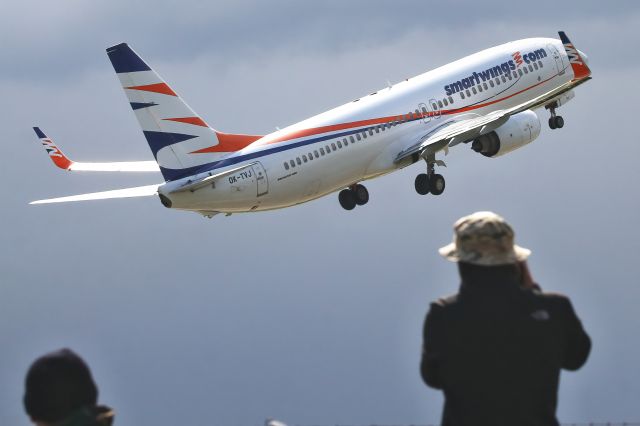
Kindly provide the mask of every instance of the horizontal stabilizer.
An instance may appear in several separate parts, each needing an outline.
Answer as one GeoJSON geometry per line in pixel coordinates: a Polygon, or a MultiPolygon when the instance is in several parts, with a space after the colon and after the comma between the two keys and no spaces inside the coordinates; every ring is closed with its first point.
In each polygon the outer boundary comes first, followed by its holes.
{"type": "Polygon", "coordinates": [[[28,204],[41,204],[58,203],[79,201],[98,200],[105,199],[126,198],[152,196],[157,194],[157,189],[161,184],[154,184],[151,185],[114,190],[99,192],[76,195],[50,199],[34,201],[28,204]]]}

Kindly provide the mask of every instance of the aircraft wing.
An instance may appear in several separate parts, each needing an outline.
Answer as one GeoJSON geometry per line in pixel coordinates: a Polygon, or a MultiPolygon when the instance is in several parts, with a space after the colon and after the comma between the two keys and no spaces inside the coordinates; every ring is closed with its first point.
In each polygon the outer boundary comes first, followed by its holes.
{"type": "Polygon", "coordinates": [[[77,162],[70,159],[59,149],[52,139],[46,136],[39,127],[34,127],[34,130],[51,159],[56,166],[64,170],[71,171],[97,171],[120,172],[149,172],[160,171],[159,167],[155,161],[116,162],[77,162]]]}
{"type": "Polygon", "coordinates": [[[41,204],[58,203],[80,201],[107,199],[140,197],[156,195],[157,193],[157,188],[163,184],[154,184],[150,185],[106,191],[69,196],[35,201],[28,203],[31,204],[41,204]]]}
{"type": "Polygon", "coordinates": [[[561,96],[581,84],[591,79],[591,72],[585,60],[580,56],[580,52],[576,49],[564,32],[560,30],[559,35],[565,49],[574,76],[573,80],[555,89],[506,110],[495,111],[489,114],[482,116],[477,115],[459,116],[456,121],[452,120],[443,124],[420,138],[417,142],[400,152],[395,159],[396,163],[415,154],[420,156],[433,154],[442,149],[447,149],[463,142],[467,142],[492,131],[507,121],[510,116],[528,110],[551,104],[561,96]]]}
{"type": "Polygon", "coordinates": [[[410,146],[399,153],[394,161],[398,162],[415,154],[421,155],[434,153],[442,149],[447,149],[463,142],[467,142],[492,131],[507,121],[511,115],[546,105],[558,97],[590,79],[590,76],[586,78],[569,82],[536,98],[531,99],[526,102],[505,110],[495,111],[486,115],[469,114],[468,116],[458,116],[458,120],[446,122],[420,138],[417,143],[410,146]]]}

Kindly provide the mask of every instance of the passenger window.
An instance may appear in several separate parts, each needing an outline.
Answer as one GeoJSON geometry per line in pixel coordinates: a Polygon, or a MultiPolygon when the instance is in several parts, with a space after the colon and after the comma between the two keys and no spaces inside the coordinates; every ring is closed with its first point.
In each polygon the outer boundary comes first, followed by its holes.
{"type": "Polygon", "coordinates": [[[538,61],[538,64],[540,68],[543,68],[543,63],[540,61],[538,61]]]}
{"type": "Polygon", "coordinates": [[[450,104],[453,104],[454,102],[453,97],[449,96],[448,99],[450,104]]]}
{"type": "Polygon", "coordinates": [[[324,148],[320,148],[320,152],[323,157],[325,154],[324,148]]]}
{"type": "Polygon", "coordinates": [[[477,88],[478,86],[478,91],[481,92],[483,91],[482,85],[478,85],[477,88]]]}
{"type": "Polygon", "coordinates": [[[319,156],[318,150],[314,150],[314,154],[316,159],[320,157],[319,156]]]}
{"type": "Polygon", "coordinates": [[[300,157],[297,157],[296,160],[297,164],[300,165],[302,164],[300,157]]]}
{"type": "Polygon", "coordinates": [[[367,136],[366,132],[362,132],[362,137],[366,139],[367,137],[367,136]]]}
{"type": "Polygon", "coordinates": [[[285,170],[289,170],[289,164],[286,162],[284,162],[284,166],[285,170]]]}
{"type": "Polygon", "coordinates": [[[513,78],[518,78],[518,73],[517,75],[516,71],[512,71],[514,72],[512,74],[513,78]]]}
{"type": "Polygon", "coordinates": [[[526,66],[524,68],[523,66],[524,73],[527,74],[528,74],[528,70],[526,66]]]}
{"type": "Polygon", "coordinates": [[[535,62],[533,62],[533,66],[535,70],[538,70],[538,64],[535,62]]]}
{"type": "Polygon", "coordinates": [[[505,83],[506,83],[506,79],[505,76],[502,76],[502,82],[505,83]]]}
{"type": "Polygon", "coordinates": [[[302,155],[302,158],[305,163],[308,161],[306,155],[302,155]]]}
{"type": "Polygon", "coordinates": [[[465,99],[465,96],[463,92],[461,92],[463,91],[459,92],[461,99],[465,99]]]}
{"type": "Polygon", "coordinates": [[[427,114],[427,110],[426,107],[422,106],[424,107],[421,107],[422,112],[423,114],[427,114]]]}
{"type": "Polygon", "coordinates": [[[441,110],[443,108],[443,104],[442,101],[438,100],[438,106],[441,110]]]}
{"type": "Polygon", "coordinates": [[[336,145],[334,144],[336,143],[331,143],[331,146],[333,150],[334,151],[338,150],[337,149],[336,145]]]}
{"type": "Polygon", "coordinates": [[[291,167],[295,167],[295,163],[294,160],[290,160],[290,163],[291,167]]]}
{"type": "Polygon", "coordinates": [[[472,87],[472,91],[474,95],[478,93],[477,92],[475,87],[476,86],[472,87]]]}
{"type": "Polygon", "coordinates": [[[448,102],[446,98],[442,101],[444,105],[444,106],[448,106],[448,102]]]}
{"type": "Polygon", "coordinates": [[[359,133],[356,134],[356,138],[359,142],[361,139],[361,137],[359,133]]]}
{"type": "Polygon", "coordinates": [[[330,147],[328,146],[330,145],[326,145],[325,148],[327,154],[329,154],[331,151],[330,147]]]}
{"type": "Polygon", "coordinates": [[[528,68],[530,72],[533,72],[533,67],[530,63],[528,67],[528,68]]]}
{"type": "Polygon", "coordinates": [[[309,160],[313,160],[313,155],[310,151],[308,155],[309,160]]]}
{"type": "Polygon", "coordinates": [[[348,145],[348,141],[346,137],[344,138],[343,139],[343,145],[346,147],[348,145]]]}
{"type": "Polygon", "coordinates": [[[470,91],[468,90],[470,89],[466,89],[466,93],[467,97],[470,97],[471,95],[470,91]]]}
{"type": "Polygon", "coordinates": [[[371,127],[369,130],[369,135],[372,136],[373,134],[373,130],[371,127]]]}
{"type": "Polygon", "coordinates": [[[498,85],[500,85],[500,81],[499,77],[496,77],[495,79],[495,83],[498,85]]]}
{"type": "Polygon", "coordinates": [[[380,133],[380,126],[376,126],[375,129],[376,133],[380,133]]]}
{"type": "Polygon", "coordinates": [[[352,144],[355,143],[354,137],[352,136],[349,137],[349,138],[352,144]]]}
{"type": "Polygon", "coordinates": [[[436,103],[432,103],[432,108],[435,110],[437,110],[437,106],[436,103]]]}
{"type": "Polygon", "coordinates": [[[486,82],[484,82],[483,85],[484,89],[487,90],[488,90],[488,87],[486,82]]]}
{"type": "Polygon", "coordinates": [[[492,81],[494,80],[489,80],[489,83],[492,88],[495,86],[494,82],[492,81]]]}
{"type": "Polygon", "coordinates": [[[340,141],[338,139],[337,144],[338,148],[342,148],[342,145],[340,141]]]}
{"type": "Polygon", "coordinates": [[[522,69],[518,69],[518,73],[521,77],[523,76],[523,72],[522,69]]]}

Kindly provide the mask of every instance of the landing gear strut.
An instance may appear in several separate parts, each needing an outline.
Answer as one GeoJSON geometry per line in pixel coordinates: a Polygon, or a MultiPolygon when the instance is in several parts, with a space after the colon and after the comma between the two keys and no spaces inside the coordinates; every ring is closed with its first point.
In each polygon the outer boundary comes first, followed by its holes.
{"type": "Polygon", "coordinates": [[[427,163],[427,173],[420,174],[416,177],[414,185],[417,193],[423,195],[430,193],[434,195],[439,195],[443,193],[445,188],[445,180],[443,176],[435,173],[435,166],[436,164],[445,166],[443,162],[437,162],[435,159],[435,155],[428,155],[425,159],[427,163]]]}
{"type": "Polygon", "coordinates": [[[366,204],[369,200],[369,194],[367,189],[364,185],[356,184],[351,186],[347,189],[340,191],[339,196],[339,201],[341,206],[346,210],[350,210],[354,209],[357,205],[361,206],[366,204]]]}
{"type": "Polygon", "coordinates": [[[550,128],[553,129],[558,129],[563,127],[564,125],[564,120],[562,116],[556,115],[555,111],[557,106],[555,103],[550,106],[546,108],[550,110],[551,116],[548,122],[550,128]]]}

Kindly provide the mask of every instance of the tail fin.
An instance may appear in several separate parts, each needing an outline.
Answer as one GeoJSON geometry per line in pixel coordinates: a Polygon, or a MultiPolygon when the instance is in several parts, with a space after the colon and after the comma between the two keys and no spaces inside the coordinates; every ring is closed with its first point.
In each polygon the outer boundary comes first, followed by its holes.
{"type": "Polygon", "coordinates": [[[174,180],[191,174],[203,166],[218,161],[231,152],[244,148],[262,136],[231,135],[218,132],[212,128],[185,103],[156,72],[151,69],[125,42],[107,49],[107,53],[141,127],[165,180],[174,180]]]}
{"type": "Polygon", "coordinates": [[[587,64],[586,59],[581,56],[587,56],[574,47],[574,46],[566,35],[564,31],[559,31],[559,36],[567,54],[576,80],[580,80],[588,77],[592,74],[587,64]]]}

